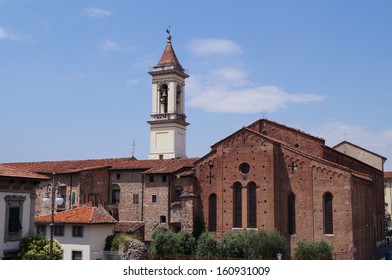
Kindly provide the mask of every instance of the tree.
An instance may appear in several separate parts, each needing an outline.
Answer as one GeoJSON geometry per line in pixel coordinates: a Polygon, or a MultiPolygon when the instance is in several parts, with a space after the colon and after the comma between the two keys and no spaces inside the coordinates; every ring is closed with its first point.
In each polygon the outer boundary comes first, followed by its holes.
{"type": "Polygon", "coordinates": [[[188,231],[182,230],[177,235],[178,250],[178,254],[187,255],[192,255],[195,253],[196,245],[195,239],[188,231]]]}
{"type": "Polygon", "coordinates": [[[254,254],[264,259],[276,259],[279,253],[285,256],[287,251],[286,246],[286,241],[285,239],[278,231],[274,230],[270,232],[268,232],[264,230],[263,229],[259,235],[257,248],[254,253],[254,254]]]}
{"type": "MultiPolygon", "coordinates": [[[[28,235],[21,239],[19,248],[17,254],[16,259],[21,260],[47,260],[49,257],[50,241],[45,239],[45,236],[41,234],[35,235],[28,235]]],[[[57,240],[53,240],[53,244],[52,255],[53,260],[62,260],[62,252],[61,247],[57,240]]]]}
{"type": "Polygon", "coordinates": [[[150,253],[154,255],[175,255],[179,251],[179,247],[177,241],[176,234],[171,231],[170,231],[160,228],[153,230],[152,237],[153,241],[152,241],[150,249],[150,253]]]}
{"type": "Polygon", "coordinates": [[[203,256],[208,257],[217,256],[218,254],[218,243],[213,236],[206,232],[203,232],[198,239],[197,244],[196,251],[196,255],[199,256],[203,256]]]}
{"type": "Polygon", "coordinates": [[[257,245],[257,235],[253,232],[248,232],[243,231],[239,232],[228,232],[223,236],[224,256],[230,258],[253,258],[255,255],[255,248],[257,245]]]}
{"type": "Polygon", "coordinates": [[[298,260],[330,260],[332,259],[332,255],[333,249],[332,245],[327,242],[324,240],[322,240],[318,242],[311,242],[304,240],[302,240],[297,243],[297,245],[294,249],[295,257],[298,260]]]}

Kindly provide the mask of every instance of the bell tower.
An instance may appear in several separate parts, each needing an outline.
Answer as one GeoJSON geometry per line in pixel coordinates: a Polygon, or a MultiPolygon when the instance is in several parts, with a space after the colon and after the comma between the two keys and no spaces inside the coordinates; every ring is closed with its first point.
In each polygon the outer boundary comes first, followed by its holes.
{"type": "Polygon", "coordinates": [[[156,66],[149,73],[152,77],[152,110],[149,123],[150,125],[150,150],[149,159],[161,159],[182,158],[186,158],[186,126],[190,124],[186,122],[185,107],[185,79],[189,77],[185,72],[178,60],[176,56],[171,42],[172,38],[169,30],[165,30],[168,34],[166,46],[161,58],[156,66]]]}

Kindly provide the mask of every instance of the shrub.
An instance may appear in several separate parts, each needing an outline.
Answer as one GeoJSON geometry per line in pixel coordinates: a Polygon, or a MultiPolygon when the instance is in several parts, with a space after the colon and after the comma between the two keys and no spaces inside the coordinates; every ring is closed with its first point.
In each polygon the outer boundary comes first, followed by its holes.
{"type": "Polygon", "coordinates": [[[248,232],[242,231],[237,233],[231,232],[226,233],[223,237],[223,246],[224,256],[230,258],[243,258],[254,257],[255,253],[255,247],[257,244],[257,235],[253,232],[248,232]]]}
{"type": "Polygon", "coordinates": [[[324,240],[322,240],[318,242],[311,242],[304,240],[302,240],[297,243],[297,245],[294,249],[295,257],[298,260],[330,260],[332,259],[332,255],[333,249],[332,245],[328,243],[324,240]]]}
{"type": "Polygon", "coordinates": [[[177,235],[178,250],[178,254],[187,255],[194,255],[196,246],[195,239],[188,231],[182,230],[177,235]]]}
{"type": "Polygon", "coordinates": [[[286,243],[285,239],[278,231],[274,230],[269,232],[262,230],[258,238],[258,242],[257,249],[255,249],[254,255],[261,258],[266,259],[276,259],[278,252],[284,256],[287,254],[286,243]]]}
{"type": "Polygon", "coordinates": [[[200,236],[197,241],[196,254],[198,256],[204,256],[208,257],[217,256],[218,254],[218,243],[213,236],[206,232],[203,232],[200,236]]]}
{"type": "MultiPolygon", "coordinates": [[[[29,235],[21,239],[19,248],[17,254],[16,259],[21,260],[45,260],[49,259],[50,241],[45,239],[45,235],[39,234],[37,235],[29,235]]],[[[57,240],[53,240],[52,257],[53,260],[62,260],[62,252],[61,247],[57,240]]]]}
{"type": "Polygon", "coordinates": [[[159,228],[155,230],[154,229],[152,236],[153,240],[151,244],[150,251],[151,254],[156,255],[172,255],[177,254],[178,250],[179,252],[179,247],[177,241],[176,235],[172,231],[168,231],[164,229],[159,228]]]}

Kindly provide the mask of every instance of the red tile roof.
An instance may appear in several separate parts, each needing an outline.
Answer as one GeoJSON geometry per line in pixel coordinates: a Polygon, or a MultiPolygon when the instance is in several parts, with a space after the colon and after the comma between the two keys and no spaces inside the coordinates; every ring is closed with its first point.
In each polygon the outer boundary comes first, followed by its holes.
{"type": "MultiPolygon", "coordinates": [[[[54,219],[55,223],[74,224],[114,224],[118,222],[102,207],[86,206],[77,208],[73,209],[56,213],[54,219]]],[[[35,223],[51,223],[51,215],[43,215],[35,218],[35,223]]]]}
{"type": "Polygon", "coordinates": [[[143,226],[144,226],[144,222],[118,222],[115,226],[115,232],[130,233],[132,233],[143,226]]]}
{"type": "Polygon", "coordinates": [[[384,178],[392,178],[392,172],[384,172],[384,178]]]}
{"type": "Polygon", "coordinates": [[[172,173],[180,170],[184,168],[188,168],[193,167],[194,163],[198,158],[167,159],[159,160],[137,160],[134,158],[114,158],[110,159],[81,160],[67,161],[57,161],[35,162],[9,163],[6,165],[33,172],[44,173],[46,174],[54,172],[59,173],[71,173],[100,168],[110,168],[116,170],[122,170],[133,169],[144,170],[146,174],[159,173],[172,173]]]}
{"type": "Polygon", "coordinates": [[[13,177],[20,178],[37,179],[46,180],[44,179],[49,179],[48,177],[43,175],[39,174],[29,171],[15,168],[15,167],[10,166],[2,164],[0,164],[0,177],[13,177]]]}
{"type": "Polygon", "coordinates": [[[181,66],[178,59],[177,58],[173,48],[170,39],[167,44],[160,60],[157,65],[157,66],[168,65],[174,65],[182,67],[181,66]]]}

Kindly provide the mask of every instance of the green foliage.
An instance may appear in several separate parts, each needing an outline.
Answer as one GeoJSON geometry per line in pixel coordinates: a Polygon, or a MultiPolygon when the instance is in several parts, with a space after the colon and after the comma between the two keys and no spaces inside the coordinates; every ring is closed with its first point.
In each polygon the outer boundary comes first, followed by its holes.
{"type": "Polygon", "coordinates": [[[258,240],[257,251],[256,249],[255,255],[263,259],[276,259],[278,253],[282,254],[284,256],[288,255],[287,254],[286,241],[285,239],[278,231],[274,230],[270,232],[268,232],[264,230],[262,230],[259,235],[258,240]]]}
{"type": "Polygon", "coordinates": [[[196,251],[196,255],[199,256],[204,256],[209,257],[218,255],[218,243],[213,236],[206,232],[203,232],[198,239],[197,244],[196,251]]]}
{"type": "MultiPolygon", "coordinates": [[[[16,259],[21,260],[45,260],[49,259],[50,241],[45,239],[45,236],[41,234],[36,235],[29,235],[21,239],[19,248],[18,250],[16,259]]],[[[57,240],[53,240],[52,257],[55,260],[62,260],[62,252],[61,247],[57,240]]]]}
{"type": "Polygon", "coordinates": [[[168,231],[164,229],[159,228],[155,230],[154,230],[152,234],[153,241],[152,242],[150,248],[150,253],[154,255],[173,255],[177,254],[178,251],[179,253],[179,246],[177,242],[176,234],[171,231],[168,231]]]}
{"type": "MultiPolygon", "coordinates": [[[[125,233],[121,233],[113,236],[113,238],[110,238],[107,241],[109,244],[111,239],[111,242],[110,251],[118,251],[121,243],[125,248],[125,250],[128,250],[129,245],[132,239],[133,241],[134,237],[134,236],[125,233]]],[[[106,249],[106,244],[105,247],[106,249]]],[[[106,238],[108,239],[108,237],[106,238]]]]}
{"type": "Polygon", "coordinates": [[[255,249],[257,245],[257,235],[253,231],[249,232],[242,231],[237,233],[233,232],[228,232],[223,236],[224,256],[228,258],[247,258],[252,257],[256,254],[255,249]]]}
{"type": "Polygon", "coordinates": [[[105,240],[104,252],[105,251],[111,251],[112,246],[114,237],[115,237],[114,233],[113,235],[108,235],[105,240]]]}
{"type": "Polygon", "coordinates": [[[196,244],[195,239],[188,231],[182,230],[177,235],[178,251],[179,249],[178,253],[184,255],[193,255],[195,251],[196,247],[196,244]]]}
{"type": "Polygon", "coordinates": [[[297,243],[297,245],[294,249],[295,257],[298,260],[330,260],[332,259],[332,255],[333,249],[332,245],[327,242],[324,240],[322,240],[318,242],[311,242],[304,240],[302,240],[297,243]]]}
{"type": "Polygon", "coordinates": [[[198,216],[197,216],[194,221],[193,226],[193,230],[192,234],[195,239],[197,240],[201,234],[205,231],[205,227],[204,220],[198,216]]]}

